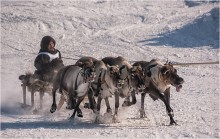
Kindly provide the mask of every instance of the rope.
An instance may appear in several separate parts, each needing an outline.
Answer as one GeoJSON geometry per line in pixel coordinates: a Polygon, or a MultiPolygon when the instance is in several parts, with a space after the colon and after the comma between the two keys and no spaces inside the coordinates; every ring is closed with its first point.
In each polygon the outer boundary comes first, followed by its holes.
{"type": "Polygon", "coordinates": [[[216,62],[206,62],[192,63],[171,63],[172,65],[177,66],[182,66],[195,65],[206,65],[215,64],[219,64],[219,61],[214,61],[216,62]]]}
{"type": "Polygon", "coordinates": [[[78,59],[76,58],[65,57],[61,57],[62,59],[66,59],[75,60],[79,60],[79,57],[78,59]]]}
{"type": "MultiPolygon", "coordinates": [[[[191,63],[181,63],[171,62],[172,65],[177,66],[183,66],[196,65],[208,65],[215,64],[219,64],[219,61],[214,61],[216,62],[205,62],[191,63]]],[[[138,62],[139,61],[128,61],[132,63],[138,62]]]]}
{"type": "MultiPolygon", "coordinates": [[[[214,61],[216,62],[205,62],[191,63],[181,63],[171,62],[172,65],[177,66],[183,66],[196,65],[208,65],[215,64],[219,64],[219,61],[214,61]]],[[[79,60],[76,58],[63,57],[61,57],[64,59],[79,60]]],[[[130,61],[128,62],[133,63],[137,62],[139,61],[130,61]]]]}

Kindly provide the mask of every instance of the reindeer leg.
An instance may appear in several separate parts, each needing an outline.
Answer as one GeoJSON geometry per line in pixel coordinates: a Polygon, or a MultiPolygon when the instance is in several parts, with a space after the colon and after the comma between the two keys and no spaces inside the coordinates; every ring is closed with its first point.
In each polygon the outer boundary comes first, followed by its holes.
{"type": "Polygon", "coordinates": [[[97,110],[96,114],[95,123],[99,123],[100,121],[99,122],[100,118],[99,120],[100,116],[99,113],[100,115],[100,108],[102,99],[99,95],[98,97],[97,102],[97,110]]]}
{"type": "Polygon", "coordinates": [[[122,105],[122,107],[130,106],[130,102],[131,104],[130,100],[130,96],[127,96],[124,101],[122,105]]]}
{"type": "Polygon", "coordinates": [[[112,113],[112,108],[111,110],[110,104],[108,98],[105,98],[106,108],[107,106],[107,111],[105,112],[109,113],[112,113]]]}
{"type": "Polygon", "coordinates": [[[89,89],[88,93],[89,105],[88,105],[90,109],[94,110],[93,111],[97,109],[96,104],[93,93],[91,89],[89,89]]]}
{"type": "Polygon", "coordinates": [[[169,106],[170,104],[170,88],[169,88],[165,90],[164,95],[166,100],[169,106]]]}
{"type": "Polygon", "coordinates": [[[63,94],[62,93],[57,107],[58,112],[60,110],[66,100],[63,94]]]}
{"type": "Polygon", "coordinates": [[[169,110],[170,108],[170,113],[168,110],[168,115],[170,118],[170,125],[177,125],[177,124],[174,120],[174,118],[173,120],[174,114],[172,108],[170,106],[170,88],[169,88],[167,89],[166,89],[164,93],[165,99],[167,103],[169,110]]]}
{"type": "MultiPolygon", "coordinates": [[[[72,105],[74,109],[76,108],[78,118],[79,117],[83,117],[83,115],[81,110],[78,106],[77,108],[76,105],[77,103],[75,98],[73,98],[73,102],[72,105]]],[[[83,100],[85,97],[84,95],[83,100]]]]}
{"type": "Polygon", "coordinates": [[[91,92],[91,88],[89,92],[88,91],[89,104],[89,108],[92,109],[95,114],[99,113],[97,111],[97,106],[92,90],[91,92]]]}
{"type": "Polygon", "coordinates": [[[136,104],[137,100],[136,99],[135,91],[134,89],[131,93],[132,98],[132,102],[131,105],[132,105],[136,104]]]}
{"type": "Polygon", "coordinates": [[[75,101],[74,98],[73,94],[75,94],[74,90],[71,88],[69,92],[68,90],[69,94],[68,96],[70,97],[68,97],[66,109],[72,110],[73,109],[74,109],[76,103],[76,99],[75,101]]]}
{"type": "Polygon", "coordinates": [[[41,91],[39,92],[40,96],[40,109],[42,109],[42,106],[44,93],[45,92],[41,91]]]}
{"type": "Polygon", "coordinates": [[[52,92],[53,102],[51,106],[50,112],[53,113],[55,112],[57,108],[56,101],[56,89],[53,89],[52,92]]]}
{"type": "Polygon", "coordinates": [[[170,119],[170,125],[177,125],[176,121],[175,123],[173,116],[174,117],[173,111],[166,99],[164,95],[158,92],[156,92],[152,94],[155,95],[164,102],[165,106],[166,106],[166,110],[170,119]]]}
{"type": "Polygon", "coordinates": [[[116,123],[117,121],[117,117],[119,105],[119,93],[117,90],[115,93],[115,112],[113,118],[113,122],[116,123]]]}
{"type": "Polygon", "coordinates": [[[31,91],[31,106],[34,107],[34,91],[31,91]]]}
{"type": "Polygon", "coordinates": [[[76,113],[79,108],[80,103],[82,102],[85,96],[81,96],[83,97],[79,97],[77,100],[75,107],[74,106],[74,111],[71,117],[70,116],[70,120],[74,120],[75,116],[76,113]]]}
{"type": "Polygon", "coordinates": [[[99,95],[98,97],[97,104],[97,108],[98,114],[100,112],[100,108],[102,99],[99,95]]]}
{"type": "Polygon", "coordinates": [[[140,118],[144,118],[146,115],[145,116],[144,104],[146,93],[145,92],[141,94],[141,105],[140,114],[140,118]]]}
{"type": "Polygon", "coordinates": [[[77,113],[78,118],[79,117],[83,117],[83,115],[81,110],[78,106],[77,113]]]}
{"type": "Polygon", "coordinates": [[[23,96],[23,104],[25,107],[26,103],[26,85],[24,84],[22,84],[23,96]]]}
{"type": "Polygon", "coordinates": [[[170,118],[170,125],[177,125],[177,124],[174,119],[173,116],[174,118],[174,114],[172,109],[165,99],[166,98],[162,98],[162,100],[164,103],[165,104],[168,115],[170,118]]]}
{"type": "Polygon", "coordinates": [[[130,102],[130,96],[127,96],[124,101],[122,105],[123,107],[128,106],[130,106],[136,104],[137,100],[136,101],[135,90],[134,90],[131,92],[132,102],[130,102]]]}

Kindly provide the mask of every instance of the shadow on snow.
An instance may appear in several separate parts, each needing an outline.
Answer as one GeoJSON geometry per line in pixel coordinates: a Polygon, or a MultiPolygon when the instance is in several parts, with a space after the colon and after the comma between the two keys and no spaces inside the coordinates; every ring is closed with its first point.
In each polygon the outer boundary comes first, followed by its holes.
{"type": "Polygon", "coordinates": [[[75,121],[65,120],[63,121],[39,121],[21,122],[13,122],[15,123],[3,122],[1,124],[1,130],[12,129],[35,129],[39,128],[52,129],[87,129],[102,128],[107,126],[93,123],[84,122],[80,121],[81,122],[75,121]]]}
{"type": "Polygon", "coordinates": [[[159,37],[157,37],[147,40],[142,40],[138,42],[140,44],[144,46],[150,46],[148,45],[155,46],[161,46],[165,45],[175,47],[189,48],[196,47],[208,46],[214,49],[218,49],[219,47],[219,8],[214,8],[208,13],[203,15],[195,20],[191,23],[184,26],[180,29],[177,29],[173,31],[164,33],[159,35],[159,37]]]}

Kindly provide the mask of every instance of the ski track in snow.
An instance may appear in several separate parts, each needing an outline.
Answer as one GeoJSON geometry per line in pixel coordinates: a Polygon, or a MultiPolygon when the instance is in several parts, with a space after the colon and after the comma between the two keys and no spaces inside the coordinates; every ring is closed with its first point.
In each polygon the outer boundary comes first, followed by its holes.
{"type": "MultiPolygon", "coordinates": [[[[91,56],[100,59],[107,56],[122,56],[131,61],[143,60],[148,61],[154,58],[160,58],[164,63],[167,59],[172,62],[196,62],[219,61],[219,11],[219,3],[211,2],[191,2],[192,6],[187,6],[184,1],[125,1],[93,0],[91,1],[3,1],[1,3],[1,138],[118,138],[219,138],[219,65],[205,65],[177,67],[178,72],[185,81],[181,92],[176,92],[174,88],[171,89],[171,106],[174,111],[174,118],[178,124],[177,126],[168,126],[169,122],[169,117],[167,116],[164,104],[160,101],[153,101],[147,95],[145,99],[145,106],[146,118],[139,118],[140,100],[140,93],[137,97],[137,104],[125,108],[121,106],[123,99],[120,99],[119,115],[118,114],[119,123],[111,123],[112,116],[105,114],[106,107],[103,100],[101,110],[101,119],[103,123],[94,123],[95,117],[91,110],[82,108],[84,118],[77,118],[73,121],[68,120],[72,112],[65,109],[65,103],[61,110],[51,114],[49,110],[52,103],[52,98],[46,93],[44,97],[44,109],[34,114],[34,109],[40,107],[37,105],[31,109],[22,109],[19,104],[22,100],[22,91],[18,77],[28,71],[34,72],[33,62],[39,50],[41,38],[46,35],[50,35],[54,37],[57,43],[56,47],[61,51],[65,65],[74,64],[75,60],[83,56],[91,56]]],[[[110,99],[111,105],[114,112],[114,97],[110,99]]],[[[27,94],[27,103],[30,103],[30,94],[27,94]]],[[[35,103],[40,101],[37,92],[35,103]]]]}

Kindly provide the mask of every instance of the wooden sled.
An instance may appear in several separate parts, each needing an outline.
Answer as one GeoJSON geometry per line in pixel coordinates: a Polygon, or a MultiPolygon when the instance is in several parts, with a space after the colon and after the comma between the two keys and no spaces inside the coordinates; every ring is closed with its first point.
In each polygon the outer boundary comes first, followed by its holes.
{"type": "Polygon", "coordinates": [[[52,85],[47,82],[45,82],[41,80],[34,78],[33,74],[29,73],[25,74],[27,75],[21,75],[19,76],[19,80],[21,80],[22,84],[21,83],[23,94],[23,104],[21,106],[22,108],[26,108],[32,106],[30,107],[34,107],[35,101],[34,103],[34,98],[35,92],[39,92],[40,98],[40,108],[42,108],[43,98],[45,92],[50,93],[52,92],[52,85]],[[26,100],[27,94],[27,89],[31,94],[31,105],[28,105],[26,100]]]}

